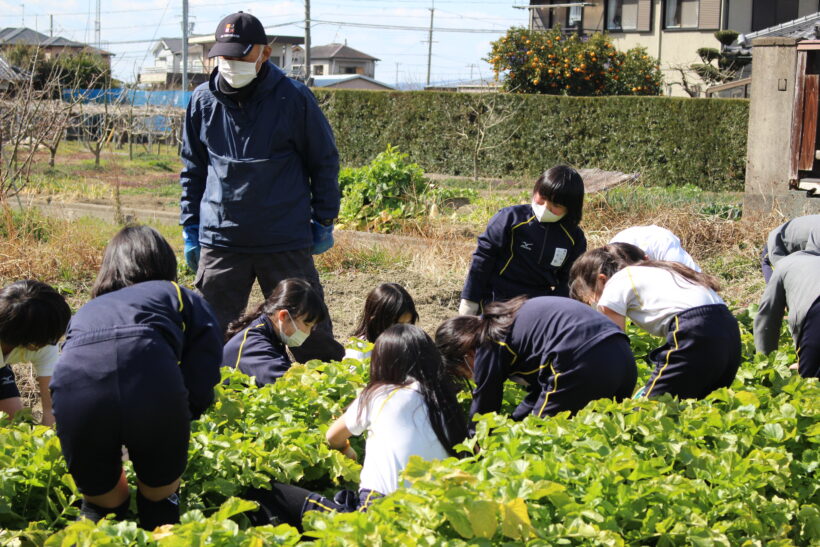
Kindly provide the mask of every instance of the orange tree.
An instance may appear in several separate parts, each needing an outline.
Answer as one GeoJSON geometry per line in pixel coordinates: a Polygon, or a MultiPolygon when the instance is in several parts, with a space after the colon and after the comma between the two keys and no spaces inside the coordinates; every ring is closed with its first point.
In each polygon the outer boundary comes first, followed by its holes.
{"type": "Polygon", "coordinates": [[[606,34],[596,33],[588,37],[580,37],[576,34],[565,35],[559,27],[546,31],[533,31],[522,28],[511,28],[506,35],[492,43],[491,53],[487,60],[493,67],[496,76],[505,75],[504,86],[507,91],[522,93],[562,94],[583,96],[598,95],[659,95],[663,81],[658,60],[648,55],[645,48],[637,47],[624,52],[616,50],[606,34]]]}

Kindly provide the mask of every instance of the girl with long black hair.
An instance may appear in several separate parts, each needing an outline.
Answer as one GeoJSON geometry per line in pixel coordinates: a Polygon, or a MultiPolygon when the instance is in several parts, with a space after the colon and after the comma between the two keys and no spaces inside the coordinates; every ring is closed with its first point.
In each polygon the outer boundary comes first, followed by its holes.
{"type": "Polygon", "coordinates": [[[456,377],[473,380],[475,384],[470,415],[500,411],[503,398],[504,380],[510,379],[525,386],[528,393],[513,413],[513,419],[522,419],[528,415],[547,416],[563,411],[578,411],[593,399],[608,398],[623,399],[631,395],[638,374],[627,337],[610,321],[589,307],[564,297],[539,297],[528,300],[523,296],[504,302],[494,302],[486,305],[481,316],[463,315],[446,320],[436,331],[436,343],[450,372],[456,377]]]}
{"type": "MultiPolygon", "coordinates": [[[[373,343],[374,343],[381,333],[391,326],[398,323],[416,324],[419,317],[413,299],[404,287],[396,283],[382,283],[368,294],[360,320],[352,336],[373,343]]],[[[346,349],[346,357],[362,359],[370,356],[370,352],[364,352],[357,349],[346,349]]]]}
{"type": "Polygon", "coordinates": [[[326,434],[329,445],[355,460],[358,456],[350,446],[349,437],[367,432],[365,455],[358,492],[343,491],[332,500],[295,486],[273,483],[270,489],[256,489],[246,496],[260,502],[262,508],[257,517],[269,521],[275,519],[301,528],[302,515],[309,510],[351,512],[357,510],[365,510],[374,499],[391,493],[399,488],[399,476],[411,456],[416,455],[429,460],[457,456],[454,446],[466,439],[467,430],[465,419],[456,398],[456,389],[448,377],[434,343],[423,330],[413,325],[397,324],[387,329],[376,341],[370,363],[370,379],[366,387],[341,417],[330,426],[326,434]]]}
{"type": "Polygon", "coordinates": [[[241,370],[245,374],[254,377],[258,386],[272,384],[290,368],[292,362],[286,348],[299,348],[310,335],[316,325],[329,316],[320,294],[307,281],[297,278],[287,278],[278,283],[269,297],[254,310],[230,324],[223,353],[223,365],[241,370]]]}

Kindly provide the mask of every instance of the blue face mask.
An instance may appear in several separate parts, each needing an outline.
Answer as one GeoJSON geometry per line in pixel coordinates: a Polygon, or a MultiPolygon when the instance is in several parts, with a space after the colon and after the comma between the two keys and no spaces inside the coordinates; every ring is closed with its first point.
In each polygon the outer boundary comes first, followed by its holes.
{"type": "Polygon", "coordinates": [[[310,335],[310,331],[306,332],[300,330],[291,316],[287,311],[289,319],[294,330],[293,334],[289,336],[285,334],[282,324],[279,325],[279,335],[282,342],[287,346],[292,348],[301,346],[310,335]]]}

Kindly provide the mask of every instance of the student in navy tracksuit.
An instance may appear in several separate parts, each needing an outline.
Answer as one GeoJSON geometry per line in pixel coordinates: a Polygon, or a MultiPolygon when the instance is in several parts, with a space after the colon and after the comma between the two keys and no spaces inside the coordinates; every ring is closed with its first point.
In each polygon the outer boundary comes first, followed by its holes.
{"type": "Polygon", "coordinates": [[[652,335],[666,337],[666,343],[650,353],[649,358],[656,365],[647,384],[638,395],[651,397],[667,393],[682,398],[703,398],[716,389],[731,386],[741,361],[741,341],[737,320],[717,293],[719,286],[714,277],[693,270],[679,263],[647,259],[642,250],[628,243],[615,243],[589,251],[577,260],[571,271],[573,297],[592,305],[623,329],[627,317],[652,335]]]}
{"type": "Polygon", "coordinates": [[[457,376],[474,379],[475,385],[470,415],[497,411],[501,408],[504,381],[508,378],[527,387],[529,392],[513,414],[513,419],[522,419],[530,414],[538,416],[552,415],[562,411],[577,411],[593,400],[603,398],[623,399],[631,395],[636,382],[637,370],[627,337],[614,323],[585,305],[564,297],[540,297],[528,300],[523,296],[509,301],[489,303],[481,316],[458,316],[445,321],[436,331],[436,343],[449,369],[457,376]]]}
{"type": "Polygon", "coordinates": [[[586,251],[586,239],[579,225],[582,218],[584,191],[583,180],[576,170],[568,166],[560,165],[548,170],[536,181],[531,204],[507,207],[498,212],[489,222],[485,231],[478,239],[478,243],[462,293],[459,314],[466,315],[478,313],[483,303],[506,300],[519,296],[568,296],[569,270],[576,258],[586,251]]]}
{"type": "MultiPolygon", "coordinates": [[[[395,283],[383,283],[368,293],[363,311],[358,324],[352,336],[370,343],[374,343],[380,334],[396,323],[416,324],[419,317],[413,299],[402,285],[395,283]]],[[[345,357],[361,359],[369,357],[370,353],[355,349],[347,348],[345,357]]],[[[354,345],[360,343],[353,340],[354,345]]]]}
{"type": "Polygon", "coordinates": [[[286,348],[298,348],[309,337],[314,327],[328,316],[325,304],[310,283],[302,279],[290,278],[282,281],[276,286],[270,296],[254,311],[245,315],[230,325],[223,353],[223,366],[237,368],[247,375],[255,377],[257,386],[272,384],[288,370],[292,363],[286,348]]]}
{"type": "Polygon", "coordinates": [[[129,226],[120,231],[107,246],[99,274],[92,290],[92,299],[77,312],[70,324],[51,385],[57,431],[70,472],[83,496],[81,515],[96,521],[110,512],[123,519],[129,507],[130,491],[122,465],[122,445],[126,447],[137,476],[137,505],[141,527],[151,530],[159,525],[178,522],[179,511],[177,491],[187,460],[190,421],[198,417],[212,402],[214,385],[219,381],[221,342],[217,320],[202,297],[177,285],[175,253],[159,233],[146,226],[129,226]]]}

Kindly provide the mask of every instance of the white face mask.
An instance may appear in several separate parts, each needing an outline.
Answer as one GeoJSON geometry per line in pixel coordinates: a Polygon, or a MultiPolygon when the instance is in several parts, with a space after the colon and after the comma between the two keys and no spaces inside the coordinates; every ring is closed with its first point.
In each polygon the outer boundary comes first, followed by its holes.
{"type": "Polygon", "coordinates": [[[260,55],[255,62],[249,62],[234,60],[229,60],[222,57],[218,58],[218,69],[219,73],[231,87],[238,89],[246,86],[257,77],[257,70],[256,66],[258,62],[262,57],[263,51],[260,51],[260,55]]]}
{"type": "Polygon", "coordinates": [[[295,332],[290,336],[286,335],[282,323],[279,324],[279,335],[282,342],[289,347],[295,348],[301,346],[310,335],[310,331],[306,332],[300,330],[288,311],[288,317],[295,332]]]}
{"type": "Polygon", "coordinates": [[[539,204],[533,199],[531,206],[534,214],[536,218],[539,222],[546,222],[550,223],[560,221],[566,214],[557,215],[553,213],[547,208],[546,204],[539,204]]]}

